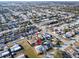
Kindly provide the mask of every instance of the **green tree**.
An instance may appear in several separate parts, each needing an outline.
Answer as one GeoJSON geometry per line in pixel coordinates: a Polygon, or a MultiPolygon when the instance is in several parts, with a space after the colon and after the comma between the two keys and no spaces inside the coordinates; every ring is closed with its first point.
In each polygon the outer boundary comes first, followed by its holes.
{"type": "Polygon", "coordinates": [[[63,52],[58,49],[57,48],[54,52],[54,57],[57,58],[62,58],[63,57],[62,53],[63,52]]]}

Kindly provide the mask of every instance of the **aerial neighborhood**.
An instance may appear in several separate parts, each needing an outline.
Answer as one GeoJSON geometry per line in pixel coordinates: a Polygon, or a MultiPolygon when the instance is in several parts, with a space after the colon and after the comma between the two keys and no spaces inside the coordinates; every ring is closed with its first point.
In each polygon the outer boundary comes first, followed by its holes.
{"type": "Polygon", "coordinates": [[[0,2],[0,58],[79,58],[79,10],[78,5],[79,7],[79,2],[67,2],[63,1],[61,2],[50,1],[34,2],[23,2],[25,1],[17,2],[12,2],[8,1],[6,2],[0,2]]]}

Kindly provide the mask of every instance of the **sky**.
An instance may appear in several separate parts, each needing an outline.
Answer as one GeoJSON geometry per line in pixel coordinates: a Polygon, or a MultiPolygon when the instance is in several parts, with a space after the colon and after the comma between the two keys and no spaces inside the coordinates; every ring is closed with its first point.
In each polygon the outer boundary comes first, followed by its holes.
{"type": "Polygon", "coordinates": [[[1,1],[79,1],[77,0],[0,0],[1,1]]]}

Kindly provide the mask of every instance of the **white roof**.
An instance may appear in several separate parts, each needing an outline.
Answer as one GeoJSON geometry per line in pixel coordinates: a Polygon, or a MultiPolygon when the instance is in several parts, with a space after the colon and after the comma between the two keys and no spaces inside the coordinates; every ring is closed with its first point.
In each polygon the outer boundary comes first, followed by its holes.
{"type": "Polygon", "coordinates": [[[12,47],[11,46],[11,51],[15,51],[21,49],[21,47],[17,44],[15,45],[12,47]]]}
{"type": "Polygon", "coordinates": [[[9,54],[9,51],[4,51],[2,54],[2,56],[9,54]]]}

